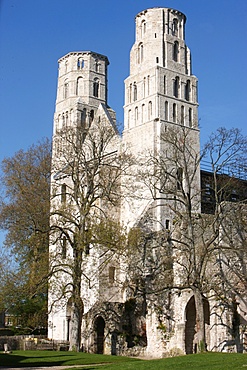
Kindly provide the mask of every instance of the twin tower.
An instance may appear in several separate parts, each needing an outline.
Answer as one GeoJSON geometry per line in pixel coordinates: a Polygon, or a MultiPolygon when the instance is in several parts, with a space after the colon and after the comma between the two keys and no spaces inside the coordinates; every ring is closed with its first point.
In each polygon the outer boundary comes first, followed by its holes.
{"type": "MultiPolygon", "coordinates": [[[[186,16],[180,12],[172,9],[162,8],[153,8],[140,12],[136,17],[136,39],[130,53],[130,75],[125,81],[124,129],[123,139],[131,142],[138,149],[151,146],[150,140],[156,135],[154,122],[158,122],[161,127],[163,123],[187,126],[193,130],[197,130],[197,80],[191,70],[191,57],[189,48],[185,45],[185,30],[186,16]]],[[[106,56],[89,51],[82,52],[72,52],[59,59],[59,68],[58,85],[54,126],[54,131],[66,124],[74,125],[82,121],[86,125],[90,125],[98,108],[101,103],[107,107],[113,120],[115,120],[115,112],[108,107],[107,96],[107,69],[109,62],[106,56]]]]}
{"type": "MultiPolygon", "coordinates": [[[[158,138],[170,127],[177,130],[187,127],[190,134],[188,135],[193,143],[195,151],[199,153],[199,143],[197,89],[197,78],[192,74],[190,50],[185,43],[185,28],[186,18],[184,14],[176,10],[165,8],[152,8],[140,12],[136,17],[136,33],[135,42],[130,53],[130,75],[126,78],[125,83],[124,128],[122,135],[122,143],[129,148],[134,156],[144,151],[153,153],[159,151],[161,146],[158,138]]],[[[54,137],[57,130],[64,126],[83,124],[85,128],[89,127],[100,105],[104,106],[113,122],[117,121],[115,113],[108,105],[107,96],[107,69],[109,62],[106,56],[89,51],[72,52],[59,59],[59,70],[56,108],[54,122],[54,137]]],[[[145,209],[144,205],[137,204],[131,211],[125,208],[123,218],[126,219],[126,211],[129,224],[134,224],[136,218],[141,217],[141,212],[145,209]]],[[[199,180],[198,174],[196,181],[198,186],[199,180]]]]}

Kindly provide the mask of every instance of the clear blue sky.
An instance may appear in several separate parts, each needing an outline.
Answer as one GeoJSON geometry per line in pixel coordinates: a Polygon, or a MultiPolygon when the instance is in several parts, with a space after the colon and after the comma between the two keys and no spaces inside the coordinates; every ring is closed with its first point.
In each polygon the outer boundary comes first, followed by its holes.
{"type": "Polygon", "coordinates": [[[13,155],[18,149],[25,149],[43,137],[51,136],[56,93],[57,73],[57,59],[71,51],[90,50],[105,54],[110,59],[109,74],[109,104],[117,113],[117,120],[123,123],[124,86],[123,82],[129,71],[129,52],[134,40],[134,19],[136,14],[144,9],[157,6],[176,8],[187,15],[186,41],[192,52],[193,73],[199,78],[199,112],[202,142],[205,141],[210,132],[221,126],[242,128],[246,135],[247,75],[246,71],[247,51],[246,45],[247,33],[247,0],[103,0],[0,0],[0,152],[0,161],[3,157],[13,155]]]}

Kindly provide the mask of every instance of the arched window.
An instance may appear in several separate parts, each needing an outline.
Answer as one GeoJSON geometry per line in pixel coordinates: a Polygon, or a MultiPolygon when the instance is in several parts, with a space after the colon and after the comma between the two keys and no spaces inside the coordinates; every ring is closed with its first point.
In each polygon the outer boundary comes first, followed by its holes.
{"type": "Polygon", "coordinates": [[[83,126],[85,126],[86,120],[86,109],[85,107],[81,113],[80,112],[81,116],[81,119],[80,119],[82,127],[83,126]]]}
{"type": "Polygon", "coordinates": [[[81,58],[78,58],[77,65],[77,69],[80,70],[84,68],[84,62],[83,58],[79,57],[81,58]]]}
{"type": "Polygon", "coordinates": [[[144,77],[143,82],[143,97],[145,97],[146,93],[146,77],[144,77]]]}
{"type": "Polygon", "coordinates": [[[179,77],[176,77],[174,81],[174,85],[173,83],[174,88],[173,91],[174,89],[173,93],[174,97],[178,98],[179,96],[179,77]]]}
{"type": "Polygon", "coordinates": [[[138,107],[135,107],[135,124],[139,123],[138,122],[138,107]]]}
{"type": "Polygon", "coordinates": [[[142,104],[141,116],[142,114],[141,120],[142,122],[141,123],[145,122],[145,104],[142,104]]]}
{"type": "Polygon", "coordinates": [[[181,190],[182,188],[183,174],[183,170],[182,168],[178,168],[177,171],[177,190],[181,190]]]}
{"type": "Polygon", "coordinates": [[[153,102],[149,101],[148,106],[148,119],[150,120],[152,116],[152,103],[153,102]]]}
{"type": "Polygon", "coordinates": [[[136,101],[137,99],[137,87],[136,82],[134,82],[133,87],[133,100],[136,101]]]}
{"type": "Polygon", "coordinates": [[[66,184],[62,184],[61,187],[61,202],[64,203],[66,202],[66,195],[67,189],[66,184]]]}
{"type": "Polygon", "coordinates": [[[166,93],[166,76],[164,74],[163,85],[164,83],[163,91],[165,95],[166,93]]]}
{"type": "Polygon", "coordinates": [[[143,37],[146,32],[146,22],[144,19],[141,24],[141,36],[143,37]]]}
{"type": "Polygon", "coordinates": [[[192,127],[192,121],[193,119],[192,114],[192,110],[193,109],[189,108],[189,127],[192,127]]]}
{"type": "Polygon", "coordinates": [[[94,118],[94,110],[91,110],[90,113],[89,118],[90,124],[90,126],[94,118]]]}
{"type": "Polygon", "coordinates": [[[100,71],[100,65],[98,61],[99,60],[96,60],[95,65],[95,71],[98,72],[100,71]]]}
{"type": "Polygon", "coordinates": [[[190,101],[190,80],[187,80],[186,84],[185,85],[185,100],[190,101]]]}
{"type": "Polygon", "coordinates": [[[178,21],[175,17],[172,24],[172,35],[174,36],[178,36],[178,21]]]}
{"type": "Polygon", "coordinates": [[[131,127],[130,126],[131,118],[131,110],[129,110],[128,113],[128,124],[127,122],[128,126],[127,128],[131,127]]]}
{"type": "Polygon", "coordinates": [[[169,119],[169,108],[168,101],[166,101],[165,104],[165,120],[168,121],[169,119]]]}
{"type": "Polygon", "coordinates": [[[147,93],[149,96],[150,92],[150,77],[148,74],[147,79],[147,93]]]}
{"type": "Polygon", "coordinates": [[[176,123],[177,121],[177,107],[175,103],[173,105],[173,122],[176,123]]]}
{"type": "Polygon", "coordinates": [[[99,97],[99,81],[97,78],[94,80],[93,87],[93,96],[95,97],[99,97]]]}
{"type": "Polygon", "coordinates": [[[132,84],[130,84],[129,89],[129,102],[133,101],[132,100],[132,84]]]}
{"type": "Polygon", "coordinates": [[[109,269],[109,283],[112,284],[115,282],[116,276],[115,277],[116,273],[116,268],[114,266],[110,266],[109,269]]]}
{"type": "Polygon", "coordinates": [[[64,98],[65,100],[68,96],[69,90],[69,84],[67,80],[66,80],[64,84],[64,98]]]}
{"type": "Polygon", "coordinates": [[[185,116],[184,111],[185,113],[184,106],[181,106],[181,124],[184,125],[185,121],[185,116]]]}
{"type": "Polygon", "coordinates": [[[141,63],[143,60],[143,43],[140,43],[138,46],[138,63],[141,63]]]}
{"type": "Polygon", "coordinates": [[[81,96],[79,95],[83,95],[83,79],[82,77],[78,77],[76,85],[76,95],[81,96]]]}
{"type": "Polygon", "coordinates": [[[178,41],[175,41],[173,47],[173,60],[176,62],[178,62],[179,49],[179,45],[178,41]]]}
{"type": "Polygon", "coordinates": [[[62,258],[64,259],[66,258],[67,250],[67,240],[65,236],[63,236],[62,243],[62,258]]]}

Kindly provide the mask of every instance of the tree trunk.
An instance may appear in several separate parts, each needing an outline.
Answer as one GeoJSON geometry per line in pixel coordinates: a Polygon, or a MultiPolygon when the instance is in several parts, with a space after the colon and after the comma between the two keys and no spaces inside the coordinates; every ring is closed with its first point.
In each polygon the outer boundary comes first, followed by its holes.
{"type": "Polygon", "coordinates": [[[196,346],[197,352],[204,352],[206,348],[205,345],[205,323],[204,310],[204,306],[203,297],[201,293],[198,289],[194,289],[195,306],[196,312],[196,329],[195,327],[196,332],[194,340],[194,342],[196,346]]]}
{"type": "Polygon", "coordinates": [[[71,313],[70,330],[70,334],[69,339],[70,343],[69,350],[72,351],[80,351],[81,341],[81,328],[82,320],[83,306],[81,298],[81,276],[82,256],[82,252],[76,243],[74,249],[74,257],[73,278],[73,282],[72,305],[71,313]]]}
{"type": "Polygon", "coordinates": [[[81,328],[82,318],[81,307],[80,307],[75,303],[73,303],[72,305],[71,314],[70,327],[70,331],[69,342],[70,340],[69,350],[78,352],[80,351],[81,339],[81,328]]]}

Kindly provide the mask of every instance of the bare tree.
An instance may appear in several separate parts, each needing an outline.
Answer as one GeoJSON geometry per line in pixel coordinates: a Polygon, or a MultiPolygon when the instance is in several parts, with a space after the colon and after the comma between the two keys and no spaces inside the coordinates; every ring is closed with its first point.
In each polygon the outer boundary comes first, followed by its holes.
{"type": "MultiPolygon", "coordinates": [[[[153,277],[149,283],[151,290],[158,292],[164,291],[170,288],[181,290],[190,288],[194,294],[196,313],[196,336],[197,348],[200,352],[205,350],[205,321],[204,302],[206,295],[215,290],[219,295],[219,274],[218,255],[222,248],[223,238],[229,237],[229,232],[224,226],[229,216],[225,202],[231,201],[231,193],[236,190],[237,179],[232,172],[226,176],[223,170],[229,167],[236,170],[239,166],[239,159],[244,157],[244,153],[246,146],[246,139],[236,130],[219,129],[216,134],[210,137],[210,141],[205,147],[201,156],[189,129],[185,127],[179,130],[169,128],[160,136],[161,146],[160,152],[147,156],[139,173],[139,178],[150,192],[153,202],[149,208],[149,225],[152,217],[152,225],[160,225],[160,230],[169,228],[166,245],[171,245],[171,257],[173,261],[173,281],[163,279],[158,288],[153,277]],[[203,156],[211,158],[210,183],[212,208],[210,214],[203,214],[200,209],[201,201],[206,189],[201,190],[200,177],[200,163],[203,156]],[[165,226],[165,220],[161,218],[161,214],[172,214],[172,223],[165,226]]],[[[240,252],[238,247],[240,243],[232,240],[234,247],[240,252]]],[[[147,222],[141,226],[147,229],[147,222]]],[[[154,268],[154,260],[152,264],[154,268]]]]}
{"type": "Polygon", "coordinates": [[[94,284],[94,274],[98,272],[96,266],[89,268],[88,263],[88,256],[92,250],[98,255],[101,262],[99,268],[103,269],[106,262],[123,243],[125,239],[124,233],[119,223],[120,185],[121,174],[129,167],[129,158],[119,151],[119,137],[115,128],[105,119],[95,119],[88,130],[82,127],[67,127],[57,132],[54,142],[53,178],[51,189],[51,238],[50,263],[52,276],[50,286],[51,295],[53,300],[50,308],[54,309],[57,305],[66,302],[70,304],[70,349],[79,350],[80,346],[83,305],[81,298],[81,289],[83,280],[92,285],[94,284]]]}

